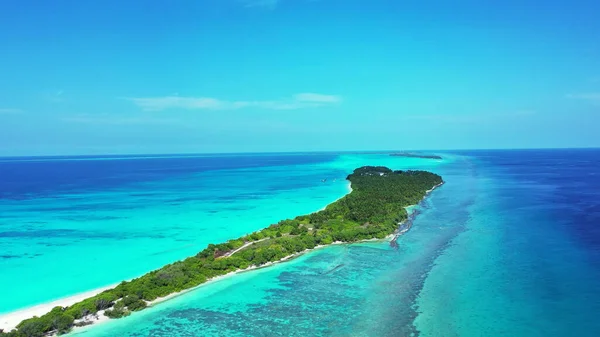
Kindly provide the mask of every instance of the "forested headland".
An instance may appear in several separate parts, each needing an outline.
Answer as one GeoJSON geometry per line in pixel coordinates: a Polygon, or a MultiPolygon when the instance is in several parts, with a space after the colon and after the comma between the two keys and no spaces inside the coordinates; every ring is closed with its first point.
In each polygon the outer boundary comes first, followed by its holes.
{"type": "Polygon", "coordinates": [[[407,219],[405,207],[419,203],[429,191],[443,183],[439,175],[424,171],[393,171],[385,167],[366,166],[357,169],[346,178],[351,182],[352,192],[318,212],[281,221],[257,232],[219,244],[211,244],[196,255],[170,264],[108,290],[68,307],[56,307],[50,312],[40,317],[34,317],[23,321],[12,332],[0,332],[0,337],[39,337],[54,333],[61,334],[68,332],[75,326],[90,324],[85,319],[91,315],[103,315],[113,318],[123,317],[146,308],[149,302],[165,296],[195,287],[213,278],[252,267],[259,267],[271,262],[276,262],[320,245],[327,245],[336,242],[354,242],[370,239],[382,239],[396,231],[401,223],[407,219]]]}

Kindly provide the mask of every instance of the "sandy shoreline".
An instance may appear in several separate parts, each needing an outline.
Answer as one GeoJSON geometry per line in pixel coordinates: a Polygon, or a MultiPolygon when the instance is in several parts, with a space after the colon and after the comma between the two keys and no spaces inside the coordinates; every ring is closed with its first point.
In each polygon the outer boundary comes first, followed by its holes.
{"type": "MultiPolygon", "coordinates": [[[[88,291],[49,302],[22,309],[7,313],[0,314],[0,330],[10,331],[16,327],[21,321],[37,316],[41,316],[51,311],[54,307],[61,306],[63,307],[70,306],[83,300],[96,295],[106,290],[116,287],[119,283],[112,285],[88,291]]],[[[270,262],[260,267],[252,266],[246,269],[233,272],[210,279],[203,283],[195,287],[148,302],[148,306],[152,306],[196,289],[204,285],[235,275],[235,274],[269,266],[273,264],[282,262],[305,253],[306,252],[302,252],[295,255],[290,256],[275,262],[270,262]]],[[[97,314],[97,318],[93,316],[89,316],[77,321],[86,321],[90,322],[94,325],[104,321],[109,320],[102,311],[97,314]]],[[[352,192],[351,183],[347,183],[348,194],[352,192]]],[[[334,202],[346,196],[347,194],[333,201],[334,202]]],[[[74,330],[82,329],[79,327],[75,327],[74,330]]],[[[326,206],[318,211],[325,209],[326,206]]],[[[315,249],[323,247],[315,247],[315,249]]]]}
{"type": "Polygon", "coordinates": [[[60,299],[26,308],[17,310],[9,313],[0,314],[0,329],[4,329],[4,331],[9,331],[15,328],[21,321],[37,316],[41,316],[51,311],[55,306],[69,306],[88,298],[96,295],[106,290],[116,287],[119,284],[114,284],[114,285],[103,287],[60,299]]]}
{"type": "MultiPolygon", "coordinates": [[[[41,316],[51,311],[51,309],[57,306],[69,306],[117,286],[119,284],[115,284],[110,286],[100,288],[46,303],[4,314],[0,314],[0,328],[7,332],[12,330],[23,320],[37,316],[41,316]]],[[[399,233],[393,233],[382,239],[375,238],[351,243],[337,241],[327,245],[320,245],[316,246],[312,249],[308,249],[291,255],[274,262],[269,262],[260,266],[251,266],[245,269],[239,270],[212,278],[197,286],[175,293],[148,302],[148,306],[151,307],[215,282],[242,273],[258,269],[264,268],[293,259],[307,253],[333,245],[346,244],[351,244],[363,242],[384,241],[389,241],[396,237],[399,233]]],[[[72,331],[73,332],[110,320],[108,317],[104,316],[104,311],[100,311],[95,315],[87,316],[77,322],[87,322],[88,325],[81,327],[74,327],[72,331]]],[[[416,205],[411,205],[406,207],[407,211],[409,215],[416,205]]],[[[425,197],[442,184],[441,183],[426,192],[425,197]]],[[[352,191],[350,184],[348,184],[349,193],[352,191]]]]}
{"type": "MultiPolygon", "coordinates": [[[[274,262],[269,262],[260,266],[251,266],[247,268],[228,273],[223,275],[212,278],[203,283],[191,288],[156,299],[147,303],[148,307],[152,307],[177,297],[181,296],[205,286],[209,285],[212,283],[226,279],[242,273],[265,268],[299,257],[307,253],[334,245],[347,244],[353,244],[346,242],[337,241],[327,245],[318,245],[311,249],[308,249],[283,258],[274,262]]],[[[105,312],[103,310],[94,315],[88,316],[78,321],[86,321],[90,324],[80,327],[74,327],[70,333],[77,332],[92,326],[96,327],[98,324],[112,320],[102,314],[105,312]]],[[[380,241],[389,241],[393,236],[393,234],[383,239],[370,239],[352,243],[354,243],[380,241]]],[[[134,311],[132,314],[136,314],[134,311]]]]}
{"type": "MultiPolygon", "coordinates": [[[[46,314],[53,308],[57,306],[69,306],[107,290],[115,287],[119,284],[115,285],[101,288],[47,303],[5,314],[0,315],[0,328],[7,332],[15,328],[22,320],[46,314]]],[[[260,266],[252,266],[212,278],[203,283],[191,288],[156,299],[147,303],[148,307],[151,307],[213,283],[236,275],[242,273],[269,267],[298,257],[307,253],[334,245],[347,244],[352,243],[338,241],[327,245],[320,245],[316,246],[312,249],[308,249],[283,258],[274,262],[269,262],[260,266]]],[[[95,315],[88,315],[77,322],[86,321],[90,324],[82,327],[74,327],[72,332],[76,332],[93,325],[96,326],[100,323],[112,320],[103,315],[104,309],[95,315]]],[[[374,241],[383,241],[391,239],[392,235],[382,239],[374,239],[364,240],[356,243],[374,241]]]]}
{"type": "MultiPolygon", "coordinates": [[[[339,198],[330,203],[331,204],[336,202],[343,198],[352,192],[352,189],[351,184],[349,181],[347,184],[347,193],[339,198]]],[[[329,204],[325,206],[317,211],[317,212],[320,211],[325,210],[328,205],[329,207],[329,204]]]]}

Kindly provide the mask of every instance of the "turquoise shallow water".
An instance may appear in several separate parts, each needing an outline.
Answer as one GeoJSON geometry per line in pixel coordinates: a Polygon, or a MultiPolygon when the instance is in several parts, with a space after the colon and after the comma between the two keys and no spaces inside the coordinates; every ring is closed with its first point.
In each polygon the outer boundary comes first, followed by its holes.
{"type": "MultiPolygon", "coordinates": [[[[414,290],[421,281],[423,273],[431,263],[431,258],[457,231],[450,226],[465,215],[459,212],[445,213],[449,223],[441,229],[437,222],[432,222],[432,227],[426,226],[412,227],[411,234],[401,238],[400,250],[393,250],[386,241],[351,245],[337,245],[317,250],[292,261],[256,271],[248,272],[209,284],[168,302],[162,303],[151,309],[121,320],[79,331],[77,335],[94,336],[263,336],[360,335],[371,336],[397,330],[397,326],[390,324],[398,321],[397,315],[403,317],[402,332],[411,333],[415,329],[407,325],[415,314],[405,303],[415,298],[414,290]],[[389,289],[399,280],[404,280],[401,288],[389,289]],[[430,240],[433,231],[437,240],[430,240]]],[[[426,210],[432,207],[433,203],[429,200],[419,207],[421,221],[427,218],[426,210]]],[[[445,197],[437,202],[444,203],[460,202],[450,198],[452,189],[451,184],[445,197]]],[[[429,164],[431,170],[436,166],[431,162],[421,162],[421,166],[429,164]]]]}
{"type": "MultiPolygon", "coordinates": [[[[127,263],[138,261],[135,267],[141,269],[161,264],[160,259],[175,259],[195,253],[208,239],[190,229],[202,227],[192,219],[214,216],[212,224],[224,238],[234,237],[226,232],[232,228],[241,232],[260,228],[280,218],[315,210],[345,193],[346,185],[340,178],[360,165],[388,165],[394,168],[425,168],[441,174],[447,182],[416,208],[418,215],[410,231],[400,238],[398,251],[381,242],[327,247],[304,255],[292,261],[217,281],[132,316],[78,331],[73,335],[93,337],[132,336],[172,337],[185,336],[591,336],[600,335],[600,260],[600,178],[596,172],[600,164],[600,151],[527,151],[479,152],[448,154],[443,162],[390,157],[383,155],[333,155],[306,163],[283,164],[279,166],[234,168],[230,176],[217,170],[160,180],[156,179],[94,193],[109,194],[147,184],[147,191],[161,190],[161,196],[190,193],[192,199],[175,206],[165,219],[177,218],[186,226],[175,231],[172,224],[162,227],[155,225],[165,237],[151,237],[142,222],[132,232],[145,233],[121,262],[121,254],[107,255],[105,263],[118,261],[115,272],[128,273],[127,263]],[[197,245],[175,250],[166,256],[142,250],[156,248],[151,242],[172,242],[171,233],[180,240],[193,237],[197,245]],[[252,203],[236,196],[247,196],[247,187],[266,192],[252,203]],[[231,193],[224,203],[212,202],[221,193],[231,193]],[[223,178],[231,192],[220,191],[218,180],[223,178]],[[214,187],[198,193],[195,187],[203,184],[214,187]],[[191,179],[197,175],[211,178],[208,183],[204,178],[191,179]],[[230,218],[226,226],[218,220],[230,218]],[[243,211],[241,205],[253,205],[243,211]],[[139,260],[128,260],[130,254],[139,260]],[[256,219],[250,227],[248,219],[256,219]]],[[[146,207],[139,207],[130,220],[145,212],[154,220],[156,209],[170,209],[162,198],[146,207]]],[[[104,283],[111,282],[112,274],[81,268],[79,272],[92,279],[105,277],[104,283]]],[[[65,240],[66,246],[50,246],[59,251],[67,248],[72,240],[65,240]]],[[[19,289],[36,289],[35,282],[19,289]]],[[[118,222],[126,233],[127,220],[118,222]]],[[[58,284],[60,275],[49,273],[58,284]]],[[[66,293],[80,285],[62,289],[66,293]]]]}
{"type": "Polygon", "coordinates": [[[195,254],[208,244],[222,242],[265,227],[282,219],[316,211],[348,192],[345,176],[363,162],[421,165],[423,161],[409,159],[404,161],[384,155],[304,155],[214,156],[210,157],[98,158],[0,159],[0,172],[4,178],[0,202],[0,289],[6,290],[0,302],[0,313],[41,303],[109,285],[133,278],[172,262],[195,254]]]}
{"type": "Polygon", "coordinates": [[[386,243],[369,243],[329,247],[312,252],[290,262],[265,269],[246,273],[207,285],[173,300],[127,318],[79,331],[77,335],[92,337],[125,336],[446,336],[599,336],[600,328],[596,315],[600,310],[600,274],[595,224],[598,219],[598,185],[594,172],[577,165],[596,167],[596,159],[581,159],[579,154],[562,153],[562,159],[556,154],[475,153],[464,154],[431,169],[442,173],[447,183],[417,208],[418,215],[411,230],[399,240],[400,249],[394,250],[386,243]]]}
{"type": "Polygon", "coordinates": [[[594,168],[600,163],[597,151],[531,151],[517,154],[478,153],[472,160],[477,175],[478,191],[469,209],[469,218],[465,223],[464,229],[437,258],[424,283],[415,304],[419,314],[413,323],[422,336],[599,336],[600,324],[596,316],[600,309],[600,280],[598,230],[600,205],[599,184],[594,168]]]}

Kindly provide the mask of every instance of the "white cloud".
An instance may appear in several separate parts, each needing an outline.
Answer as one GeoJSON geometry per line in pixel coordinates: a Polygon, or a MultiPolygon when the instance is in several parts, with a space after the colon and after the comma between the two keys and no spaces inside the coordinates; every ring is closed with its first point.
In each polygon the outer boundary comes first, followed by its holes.
{"type": "Polygon", "coordinates": [[[150,111],[158,111],[171,108],[194,109],[219,109],[223,108],[225,102],[211,98],[196,98],[190,97],[168,96],[163,97],[145,98],[130,98],[130,100],[143,109],[150,111]]]}
{"type": "Polygon", "coordinates": [[[600,104],[600,93],[578,93],[576,94],[569,94],[568,93],[567,98],[583,100],[598,104],[600,104]]]}
{"type": "Polygon", "coordinates": [[[256,108],[274,110],[292,110],[336,105],[342,102],[341,96],[310,93],[301,93],[292,96],[290,99],[259,101],[230,101],[207,97],[193,97],[171,96],[156,97],[126,98],[141,108],[146,111],[161,111],[169,109],[204,110],[234,110],[253,107],[256,108]]]}
{"type": "Polygon", "coordinates": [[[0,114],[17,114],[22,112],[23,111],[19,109],[9,108],[0,108],[0,114]]]}
{"type": "Polygon", "coordinates": [[[113,116],[102,114],[97,115],[89,114],[81,114],[79,115],[75,115],[63,118],[63,121],[72,123],[89,124],[119,125],[154,125],[177,124],[181,122],[173,119],[153,118],[150,118],[146,116],[133,116],[127,117],[113,116]]]}
{"type": "Polygon", "coordinates": [[[302,102],[325,103],[337,103],[341,102],[341,98],[339,96],[331,95],[327,95],[312,93],[300,93],[302,94],[297,94],[294,96],[295,100],[302,102]]]}

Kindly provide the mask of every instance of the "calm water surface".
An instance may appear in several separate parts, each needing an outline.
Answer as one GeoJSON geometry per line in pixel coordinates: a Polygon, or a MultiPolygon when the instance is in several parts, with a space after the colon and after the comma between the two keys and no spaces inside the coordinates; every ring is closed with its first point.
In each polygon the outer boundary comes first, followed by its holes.
{"type": "Polygon", "coordinates": [[[423,163],[417,160],[400,161],[386,155],[278,154],[273,155],[163,156],[141,157],[68,157],[40,158],[0,158],[0,286],[1,290],[0,313],[22,308],[113,284],[136,277],[169,263],[195,254],[208,244],[222,242],[263,228],[279,220],[315,211],[347,193],[346,174],[363,162],[378,162],[405,163],[417,167],[423,163]]]}
{"type": "MultiPolygon", "coordinates": [[[[246,213],[231,217],[226,228],[237,228],[242,232],[260,228],[277,219],[317,209],[346,192],[342,179],[351,169],[364,164],[384,164],[396,168],[426,168],[442,174],[447,183],[416,208],[419,214],[411,230],[399,240],[400,248],[396,250],[383,243],[334,246],[318,250],[286,263],[221,280],[132,316],[80,331],[76,334],[89,337],[136,336],[170,337],[181,336],[594,336],[600,335],[600,233],[600,150],[548,150],[447,153],[443,162],[388,157],[381,155],[329,155],[293,159],[313,161],[263,167],[247,167],[181,174],[178,178],[150,179],[94,192],[78,192],[87,195],[108,195],[147,186],[147,191],[165,191],[146,199],[159,199],[142,209],[154,215],[178,189],[186,189],[192,195],[184,213],[181,208],[162,219],[181,213],[180,223],[196,223],[180,229],[183,238],[200,223],[193,220],[215,207],[214,196],[222,194],[239,195],[246,188],[237,186],[249,178],[254,189],[262,191],[273,185],[273,193],[258,199],[246,213]],[[206,177],[232,183],[225,192],[215,183],[205,199],[194,201],[199,185],[208,184],[206,177]],[[253,216],[264,208],[274,216],[253,216]],[[247,178],[234,178],[247,171],[247,178]],[[222,172],[232,172],[224,180],[222,172]]],[[[51,202],[37,197],[29,198],[4,196],[3,203],[19,222],[27,212],[14,206],[51,202]]],[[[219,235],[206,239],[198,233],[191,248],[178,250],[167,258],[189,255],[219,235]]],[[[141,247],[156,247],[139,243],[127,253],[159,265],[164,262],[151,253],[138,253],[141,247]]],[[[146,237],[147,242],[170,242],[174,229],[153,225],[164,230],[163,237],[146,237]]],[[[219,218],[234,211],[221,206],[214,217],[219,218]]],[[[228,208],[247,203],[248,199],[225,202],[228,208]]],[[[104,222],[124,225],[132,220],[112,220],[104,222]]],[[[91,278],[97,277],[86,269],[79,271],[91,278]]],[[[120,253],[105,258],[112,264],[120,253]]],[[[140,222],[138,233],[149,233],[140,222]]],[[[66,238],[67,245],[55,249],[61,251],[73,244],[66,238]]],[[[12,258],[28,260],[35,264],[36,258],[12,258]]],[[[123,262],[123,276],[128,273],[123,262]]]]}

